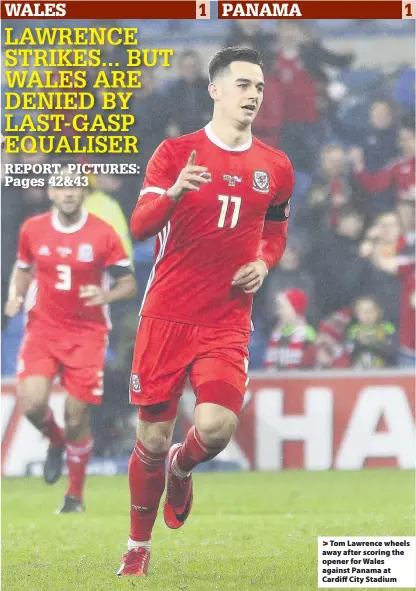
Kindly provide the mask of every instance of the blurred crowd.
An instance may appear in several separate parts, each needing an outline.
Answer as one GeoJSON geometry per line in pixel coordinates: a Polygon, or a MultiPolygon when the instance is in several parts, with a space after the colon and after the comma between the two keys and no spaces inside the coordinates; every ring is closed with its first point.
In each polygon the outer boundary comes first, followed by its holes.
{"type": "MultiPolygon", "coordinates": [[[[297,182],[292,200],[288,247],[279,265],[269,275],[254,301],[253,318],[255,328],[250,345],[251,369],[271,371],[313,368],[347,368],[374,369],[397,366],[415,366],[415,146],[414,113],[415,73],[412,64],[405,64],[393,73],[380,72],[352,89],[342,82],[343,75],[354,70],[355,52],[332,52],[307,23],[280,20],[275,31],[263,29],[261,21],[232,21],[222,45],[253,46],[265,57],[266,85],[263,106],[255,123],[254,134],[270,146],[284,150],[293,162],[297,182]]],[[[142,70],[142,88],[134,92],[131,108],[137,119],[132,133],[139,137],[140,155],[108,157],[108,162],[136,162],[143,170],[157,145],[165,138],[189,133],[204,126],[211,118],[212,106],[206,89],[208,82],[201,49],[187,48],[180,52],[175,65],[175,77],[161,86],[156,69],[142,70]]],[[[110,221],[119,232],[134,262],[141,300],[152,265],[154,241],[133,245],[128,234],[128,223],[144,176],[97,175],[91,178],[86,208],[110,221]]],[[[113,419],[119,412],[120,391],[127,392],[139,301],[115,307],[105,387],[107,404],[97,411],[97,421],[122,429],[113,419]]],[[[27,189],[4,187],[2,170],[2,307],[15,254],[19,226],[25,218],[50,208],[45,188],[34,187],[27,189]]],[[[3,373],[14,373],[13,361],[23,327],[2,317],[3,373]],[[5,346],[10,358],[4,360],[5,346]]],[[[4,155],[4,162],[39,163],[49,161],[49,155],[37,154],[4,155]]],[[[122,62],[123,56],[113,55],[119,49],[108,46],[109,60],[122,62]]],[[[96,162],[106,162],[104,157],[95,157],[96,162]]]]}

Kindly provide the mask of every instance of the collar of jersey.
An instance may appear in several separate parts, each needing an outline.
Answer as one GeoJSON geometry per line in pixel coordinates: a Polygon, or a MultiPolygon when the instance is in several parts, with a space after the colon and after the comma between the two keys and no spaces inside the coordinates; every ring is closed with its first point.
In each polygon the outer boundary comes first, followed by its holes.
{"type": "Polygon", "coordinates": [[[212,122],[209,122],[204,129],[208,138],[212,142],[217,146],[225,150],[232,152],[240,152],[248,150],[252,144],[252,138],[251,134],[248,141],[240,146],[233,148],[227,145],[218,138],[214,133],[212,129],[212,122]]]}
{"type": "Polygon", "coordinates": [[[51,217],[52,227],[59,232],[68,234],[77,232],[79,230],[84,226],[86,222],[88,217],[88,213],[86,209],[83,209],[82,211],[80,220],[77,223],[67,227],[62,225],[59,219],[57,210],[53,208],[51,217]]]}

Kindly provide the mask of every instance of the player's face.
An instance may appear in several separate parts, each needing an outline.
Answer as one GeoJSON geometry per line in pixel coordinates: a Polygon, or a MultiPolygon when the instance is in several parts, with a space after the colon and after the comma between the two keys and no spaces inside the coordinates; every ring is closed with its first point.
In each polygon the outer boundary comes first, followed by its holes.
{"type": "Polygon", "coordinates": [[[237,61],[230,64],[230,66],[222,72],[211,86],[211,95],[222,114],[225,118],[237,123],[243,128],[249,126],[254,120],[262,103],[263,98],[264,82],[263,73],[260,66],[246,62],[241,62],[237,61]]]}
{"type": "Polygon", "coordinates": [[[76,174],[70,174],[66,171],[63,171],[61,176],[63,180],[63,186],[50,186],[48,192],[49,197],[59,212],[66,216],[70,216],[78,212],[81,208],[85,198],[85,190],[81,187],[75,185],[76,174]],[[64,186],[66,182],[68,186],[64,186]]]}
{"type": "Polygon", "coordinates": [[[379,319],[380,315],[380,311],[378,307],[374,301],[370,300],[362,300],[357,303],[355,309],[355,313],[359,322],[364,325],[371,326],[375,324],[379,319]]]}

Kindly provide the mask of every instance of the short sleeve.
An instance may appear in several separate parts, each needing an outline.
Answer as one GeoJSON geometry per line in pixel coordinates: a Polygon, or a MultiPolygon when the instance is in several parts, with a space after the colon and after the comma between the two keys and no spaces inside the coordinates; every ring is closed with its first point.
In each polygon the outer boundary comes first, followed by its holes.
{"type": "Polygon", "coordinates": [[[149,162],[146,170],[144,183],[140,192],[140,197],[147,194],[152,193],[157,195],[161,195],[175,183],[177,175],[174,166],[174,156],[172,147],[169,140],[164,140],[155,151],[149,162]]]}
{"type": "Polygon", "coordinates": [[[108,227],[108,235],[106,243],[106,248],[104,256],[104,267],[110,267],[115,266],[127,268],[131,267],[131,262],[124,249],[121,239],[112,227],[108,227]]]}
{"type": "Polygon", "coordinates": [[[25,222],[20,229],[18,246],[17,255],[17,266],[22,269],[29,268],[33,265],[34,261],[31,249],[30,242],[30,235],[27,222],[25,222]]]}

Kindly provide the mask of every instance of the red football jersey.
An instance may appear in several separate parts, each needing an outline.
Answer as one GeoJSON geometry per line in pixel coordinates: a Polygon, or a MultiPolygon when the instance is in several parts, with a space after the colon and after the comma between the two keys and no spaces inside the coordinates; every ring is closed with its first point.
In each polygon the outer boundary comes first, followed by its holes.
{"type": "Polygon", "coordinates": [[[206,166],[211,179],[210,183],[200,185],[200,190],[187,192],[174,209],[168,222],[158,236],[155,265],[150,276],[141,313],[146,316],[211,327],[225,326],[249,330],[253,296],[231,285],[233,276],[241,266],[256,260],[266,215],[268,208],[283,204],[287,218],[289,211],[289,201],[293,188],[294,178],[291,163],[285,154],[251,137],[245,145],[232,149],[216,138],[209,123],[205,128],[189,135],[166,140],[160,145],[149,162],[141,195],[153,194],[158,197],[174,184],[180,172],[185,166],[192,151],[196,150],[196,165],[206,166]]]}
{"type": "Polygon", "coordinates": [[[106,332],[111,328],[107,307],[85,306],[85,300],[80,298],[80,287],[91,284],[107,287],[110,279],[106,269],[115,265],[127,267],[130,263],[119,237],[110,225],[84,210],[80,221],[72,226],[66,227],[61,224],[56,211],[50,212],[27,219],[21,229],[18,248],[17,263],[20,268],[35,267],[35,279],[29,291],[26,302],[30,326],[36,322],[37,328],[54,329],[76,332],[83,330],[92,330],[106,332]]]}

